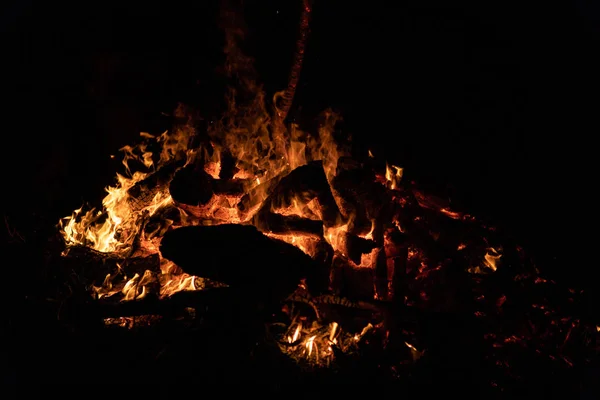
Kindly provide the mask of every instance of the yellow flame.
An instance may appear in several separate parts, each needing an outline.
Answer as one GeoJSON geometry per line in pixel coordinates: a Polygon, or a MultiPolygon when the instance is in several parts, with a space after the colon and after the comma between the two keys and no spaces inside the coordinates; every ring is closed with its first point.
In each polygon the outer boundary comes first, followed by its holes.
{"type": "Polygon", "coordinates": [[[484,257],[484,265],[489,268],[493,271],[496,271],[499,263],[499,261],[502,256],[496,249],[490,247],[486,252],[485,256],[484,257]]]}
{"type": "MultiPolygon", "coordinates": [[[[182,222],[164,221],[170,229],[197,223],[199,219],[213,223],[238,223],[250,221],[270,193],[271,183],[311,160],[321,160],[329,183],[335,177],[339,157],[348,155],[334,139],[334,132],[340,117],[330,110],[323,112],[317,132],[306,132],[294,124],[287,126],[274,116],[265,99],[265,94],[260,84],[256,81],[251,59],[242,53],[237,43],[239,36],[237,32],[226,32],[226,73],[235,79],[237,87],[229,90],[227,109],[221,119],[210,123],[208,131],[209,143],[197,148],[190,148],[196,125],[187,109],[182,104],[173,112],[178,121],[186,121],[173,130],[154,135],[144,132],[140,133],[141,142],[134,146],[125,146],[120,151],[125,172],[116,174],[116,184],[108,187],[100,210],[79,208],[59,222],[66,246],[78,245],[125,258],[135,253],[146,255],[159,253],[160,237],[146,236],[143,229],[145,221],[167,207],[178,208],[182,222]],[[225,154],[234,159],[233,180],[243,181],[244,193],[250,196],[247,207],[243,210],[237,207],[241,197],[216,194],[203,206],[188,206],[175,203],[168,190],[169,182],[154,186],[146,184],[146,179],[177,162],[178,166],[201,162],[205,172],[215,179],[220,179],[224,167],[225,154]],[[137,171],[133,164],[141,166],[137,171]]],[[[102,285],[94,290],[100,298],[121,293],[124,300],[133,300],[145,297],[154,287],[151,282],[158,281],[161,298],[183,290],[199,290],[205,287],[204,279],[183,273],[177,266],[161,258],[161,273],[153,276],[150,272],[123,279],[127,270],[117,276],[107,276],[102,285]]],[[[319,201],[299,197],[273,211],[285,215],[296,215],[317,220],[321,219],[319,201]]],[[[293,235],[280,235],[281,239],[298,247],[310,255],[314,254],[319,238],[293,235]]],[[[345,221],[323,233],[336,250],[345,251],[343,240],[349,224],[345,221]]]]}
{"type": "MultiPolygon", "coordinates": [[[[140,216],[145,215],[152,216],[158,209],[172,203],[172,199],[166,188],[156,193],[148,203],[137,209],[132,205],[128,191],[150,174],[138,171],[131,173],[129,162],[133,160],[141,161],[147,168],[154,167],[153,154],[147,150],[147,144],[143,142],[136,147],[126,146],[121,149],[124,155],[122,162],[130,177],[120,174],[116,175],[118,185],[106,187],[107,195],[102,201],[102,210],[97,211],[93,209],[81,215],[82,208],[75,210],[72,215],[61,220],[60,224],[65,242],[69,245],[84,245],[100,252],[111,252],[122,253],[129,250],[141,226],[140,216]]],[[[169,136],[166,132],[158,138],[148,134],[140,134],[145,138],[158,141],[162,146],[160,157],[159,167],[170,161],[180,152],[187,150],[187,142],[189,137],[180,131],[176,131],[175,135],[169,136]]]]}
{"type": "Polygon", "coordinates": [[[392,165],[386,163],[386,169],[385,178],[388,183],[390,188],[393,190],[398,188],[403,175],[403,168],[392,165]]]}

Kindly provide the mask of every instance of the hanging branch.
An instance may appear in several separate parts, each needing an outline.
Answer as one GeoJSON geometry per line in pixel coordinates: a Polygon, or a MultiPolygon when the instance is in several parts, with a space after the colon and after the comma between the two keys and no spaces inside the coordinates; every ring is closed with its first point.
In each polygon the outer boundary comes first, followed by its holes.
{"type": "Polygon", "coordinates": [[[299,36],[296,43],[296,49],[287,88],[282,92],[277,94],[275,100],[280,103],[276,108],[277,115],[281,121],[285,120],[289,111],[294,97],[303,63],[305,48],[309,32],[309,25],[312,8],[310,0],[303,0],[303,5],[302,14],[300,20],[300,29],[299,36]]]}

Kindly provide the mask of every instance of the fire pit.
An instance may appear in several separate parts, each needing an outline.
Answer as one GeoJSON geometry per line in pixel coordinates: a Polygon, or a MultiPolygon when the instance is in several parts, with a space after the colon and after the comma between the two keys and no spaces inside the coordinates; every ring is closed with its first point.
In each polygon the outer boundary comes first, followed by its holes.
{"type": "Polygon", "coordinates": [[[236,382],[258,381],[276,386],[288,383],[367,383],[381,389],[390,383],[404,389],[460,391],[473,379],[473,390],[495,396],[515,394],[533,382],[542,387],[556,375],[572,376],[594,361],[600,328],[593,319],[574,306],[585,299],[583,291],[564,287],[542,275],[527,252],[497,227],[404,178],[404,168],[387,162],[369,148],[355,149],[338,125],[341,116],[328,109],[319,116],[313,129],[285,122],[298,77],[310,7],[305,3],[301,37],[289,87],[270,101],[253,77],[252,66],[236,46],[235,35],[228,35],[226,70],[236,83],[228,94],[229,107],[222,117],[201,128],[198,112],[182,104],[174,113],[174,127],[160,135],[142,133],[139,143],[121,149],[123,169],[98,208],[83,206],[59,221],[59,238],[52,239],[46,261],[54,266],[62,295],[57,310],[56,344],[97,342],[93,355],[72,351],[65,356],[71,363],[69,375],[95,382],[109,379],[121,356],[130,377],[173,381],[199,377],[236,382]]]}

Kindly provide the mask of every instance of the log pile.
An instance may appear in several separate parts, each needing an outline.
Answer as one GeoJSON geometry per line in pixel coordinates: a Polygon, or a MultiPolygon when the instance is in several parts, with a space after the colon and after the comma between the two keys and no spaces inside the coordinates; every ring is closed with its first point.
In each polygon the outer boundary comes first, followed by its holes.
{"type": "MultiPolygon", "coordinates": [[[[461,238],[454,226],[466,222],[463,215],[449,214],[446,204],[409,187],[391,190],[382,183],[380,166],[368,161],[361,163],[349,158],[341,158],[337,165],[337,173],[330,183],[326,177],[322,161],[313,161],[286,173],[282,173],[258,185],[253,185],[248,180],[235,178],[238,169],[231,155],[224,151],[218,177],[207,173],[201,160],[184,166],[179,161],[168,164],[129,190],[131,202],[138,207],[147,206],[150,198],[167,186],[176,206],[164,207],[143,223],[143,231],[147,238],[162,237],[161,256],[175,263],[187,273],[242,288],[253,288],[258,293],[274,292],[272,297],[281,299],[293,291],[301,279],[307,279],[311,290],[323,292],[328,288],[337,295],[357,299],[374,299],[402,302],[409,287],[409,275],[421,269],[424,262],[433,267],[452,259],[461,269],[472,260],[459,251],[461,238]],[[234,198],[237,202],[235,209],[243,215],[245,211],[252,213],[247,225],[226,224],[213,226],[206,208],[215,208],[214,199],[234,198]],[[179,223],[179,208],[205,221],[203,226],[184,227],[172,230],[171,225],[179,223]],[[314,249],[310,257],[296,247],[278,239],[278,237],[304,238],[312,241],[314,249]],[[258,209],[251,210],[257,190],[265,194],[258,209]],[[336,246],[332,247],[326,233],[341,226],[346,228],[335,232],[336,246]],[[427,256],[426,260],[408,256],[411,249],[427,256]]],[[[107,275],[113,276],[122,268],[130,276],[150,270],[154,275],[160,272],[159,259],[142,257],[121,259],[73,247],[70,259],[76,261],[79,275],[86,276],[85,265],[91,265],[95,275],[85,281],[98,287],[107,275]],[[87,262],[79,263],[81,257],[87,258],[87,262]]]]}
{"type": "Polygon", "coordinates": [[[314,161],[256,184],[236,177],[234,162],[224,162],[218,178],[194,164],[164,167],[129,190],[132,204],[143,210],[157,193],[167,188],[175,203],[160,208],[152,216],[143,216],[139,240],[160,239],[160,253],[131,252],[120,256],[97,252],[86,247],[70,246],[62,263],[82,285],[91,288],[95,299],[81,312],[77,306],[71,313],[118,323],[158,315],[164,321],[181,321],[193,314],[194,321],[228,322],[235,329],[238,320],[255,329],[250,320],[266,321],[273,316],[290,319],[276,340],[286,354],[306,356],[308,348],[323,355],[323,348],[329,345],[338,365],[351,365],[355,361],[340,349],[361,347],[361,360],[370,359],[377,365],[388,363],[395,366],[424,359],[457,360],[470,345],[469,360],[476,360],[481,348],[504,349],[511,343],[531,343],[539,339],[526,331],[531,327],[542,336],[573,346],[570,336],[589,332],[589,326],[542,309],[536,320],[528,320],[528,314],[519,314],[517,305],[549,282],[536,278],[533,268],[524,262],[523,254],[495,229],[464,213],[452,211],[445,200],[425,193],[410,182],[392,189],[387,185],[380,167],[372,163],[340,159],[336,176],[328,181],[321,161],[314,161]],[[202,286],[204,290],[182,291],[169,296],[159,296],[161,282],[171,278],[160,269],[165,261],[173,262],[181,272],[222,283],[227,287],[202,286]],[[244,223],[223,223],[229,217],[217,218],[206,210],[219,208],[217,201],[227,201],[228,209],[239,213],[244,223]],[[484,334],[482,321],[489,316],[494,323],[516,334],[484,334]],[[186,226],[181,209],[196,217],[195,226],[186,226]],[[294,244],[294,239],[310,243],[311,251],[305,252],[294,244]],[[296,341],[290,327],[298,326],[307,331],[296,341]],[[133,280],[133,296],[125,286],[133,280]],[[320,340],[318,346],[312,347],[312,340],[320,340]]]}
{"type": "Polygon", "coordinates": [[[161,243],[161,254],[178,265],[187,273],[211,279],[261,296],[283,299],[297,287],[301,279],[307,279],[316,290],[327,287],[327,273],[307,255],[296,247],[281,241],[269,238],[250,225],[226,224],[214,226],[193,226],[176,229],[167,233],[161,243]]]}

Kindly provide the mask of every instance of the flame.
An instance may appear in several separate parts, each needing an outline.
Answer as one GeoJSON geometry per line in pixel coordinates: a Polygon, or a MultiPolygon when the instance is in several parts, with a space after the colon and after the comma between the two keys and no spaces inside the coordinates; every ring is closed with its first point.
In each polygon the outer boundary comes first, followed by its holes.
{"type": "Polygon", "coordinates": [[[286,335],[286,344],[280,346],[282,351],[291,357],[299,361],[307,362],[314,365],[327,366],[335,359],[335,347],[346,353],[354,350],[364,335],[374,327],[370,323],[359,333],[353,335],[343,331],[337,322],[332,322],[328,324],[322,325],[316,322],[308,325],[304,325],[300,322],[296,323],[296,318],[292,322],[286,335]]]}
{"type": "Polygon", "coordinates": [[[325,238],[335,251],[337,251],[345,256],[346,244],[346,234],[348,231],[349,222],[345,224],[334,227],[328,228],[325,231],[325,238]]]}
{"type": "MultiPolygon", "coordinates": [[[[322,160],[326,177],[331,182],[335,175],[339,157],[347,154],[338,146],[333,134],[340,116],[328,110],[323,113],[316,133],[305,132],[296,125],[285,126],[266,104],[264,91],[256,81],[251,61],[237,47],[238,32],[227,32],[225,51],[226,57],[226,71],[239,85],[227,92],[228,106],[222,117],[210,125],[208,131],[209,143],[196,147],[189,146],[196,134],[191,113],[181,104],[174,112],[175,117],[188,122],[157,136],[142,132],[140,144],[120,148],[124,171],[116,174],[116,184],[107,188],[101,209],[81,207],[58,222],[67,247],[80,246],[126,258],[135,254],[159,254],[160,234],[148,235],[144,230],[144,222],[166,208],[177,208],[182,218],[180,222],[166,221],[163,231],[194,223],[194,218],[200,218],[218,223],[241,223],[250,221],[270,194],[271,184],[311,160],[322,160]],[[249,196],[247,207],[242,211],[238,206],[241,197],[216,194],[204,205],[191,209],[184,205],[176,204],[169,192],[169,182],[153,185],[148,183],[158,174],[175,166],[171,179],[179,168],[195,163],[203,163],[204,170],[212,179],[219,180],[223,171],[225,153],[235,162],[232,180],[243,181],[245,193],[249,196]]],[[[205,287],[205,279],[184,274],[176,265],[161,258],[161,271],[159,276],[149,275],[126,277],[125,273],[108,277],[100,286],[92,288],[99,298],[112,296],[121,292],[124,301],[141,299],[152,289],[148,282],[151,276],[159,285],[161,298],[183,290],[199,290],[205,287]]],[[[321,220],[320,207],[317,200],[298,197],[272,211],[284,215],[294,215],[317,220],[321,220]]],[[[314,255],[319,238],[296,235],[272,235],[298,247],[309,255],[314,255]]],[[[329,231],[330,242],[334,244],[338,242],[329,231]]],[[[336,228],[341,233],[345,226],[336,228]]]]}
{"type": "Polygon", "coordinates": [[[489,268],[493,271],[496,271],[499,263],[499,261],[502,256],[502,254],[497,249],[489,247],[484,257],[484,265],[489,268]]]}
{"type": "Polygon", "coordinates": [[[481,266],[472,267],[467,270],[468,272],[476,274],[482,274],[490,272],[495,272],[500,264],[500,260],[502,256],[502,249],[500,248],[489,247],[486,250],[481,266]]]}
{"type": "Polygon", "coordinates": [[[411,344],[407,342],[405,342],[405,344],[410,350],[413,361],[417,361],[422,356],[424,352],[423,351],[419,351],[416,347],[411,344]]]}
{"type": "MultiPolygon", "coordinates": [[[[154,169],[153,153],[147,150],[149,143],[143,142],[136,147],[126,146],[120,149],[124,154],[122,163],[130,177],[117,173],[117,184],[106,188],[107,195],[102,201],[102,210],[92,209],[82,214],[82,208],[75,210],[71,216],[62,219],[59,223],[66,243],[72,245],[83,245],[103,253],[125,253],[130,250],[134,240],[140,229],[140,219],[142,215],[152,216],[159,208],[172,204],[172,199],[167,190],[157,192],[148,203],[137,209],[130,201],[129,190],[151,174],[138,171],[132,173],[128,163],[132,161],[140,161],[145,167],[154,169]]],[[[140,133],[147,141],[156,142],[162,147],[158,167],[162,166],[173,159],[177,153],[186,151],[189,137],[180,131],[171,136],[166,132],[157,138],[146,133],[140,133]]]]}
{"type": "MultiPolygon", "coordinates": [[[[142,132],[140,144],[120,148],[124,171],[117,173],[115,186],[108,186],[100,209],[82,207],[58,222],[67,247],[82,246],[125,259],[134,255],[159,255],[160,270],[128,273],[126,264],[120,264],[117,272],[107,275],[101,284],[91,287],[98,299],[119,295],[122,301],[140,300],[152,293],[163,298],[182,291],[204,290],[209,284],[207,279],[187,274],[171,261],[162,258],[159,250],[161,238],[166,230],[194,224],[257,223],[255,216],[269,198],[269,212],[286,217],[296,216],[315,221],[323,221],[322,206],[317,198],[301,193],[292,197],[270,198],[274,186],[291,171],[312,161],[320,160],[335,201],[341,210],[343,201],[332,185],[335,179],[340,158],[351,155],[334,136],[340,116],[330,110],[323,111],[316,131],[304,131],[296,123],[286,126],[271,108],[267,106],[266,95],[257,79],[250,59],[242,53],[237,45],[239,31],[226,32],[226,73],[237,84],[227,92],[227,108],[221,118],[211,123],[202,144],[196,144],[195,122],[185,106],[179,106],[174,113],[179,121],[187,121],[158,136],[142,132]],[[180,205],[169,193],[169,184],[179,169],[189,165],[201,167],[215,183],[240,183],[242,194],[226,194],[216,191],[204,205],[180,205]],[[162,226],[150,234],[145,228],[147,221],[155,216],[160,217],[162,226]],[[180,218],[169,220],[158,214],[163,210],[176,210],[180,218]]],[[[320,365],[331,363],[336,350],[349,351],[355,347],[374,325],[368,324],[361,333],[350,334],[337,322],[326,323],[318,319],[310,323],[305,319],[294,318],[284,338],[286,352],[296,358],[301,358],[320,365]]],[[[387,250],[381,242],[368,253],[350,259],[349,239],[354,233],[356,215],[345,211],[334,224],[323,224],[323,231],[308,234],[263,232],[268,236],[290,243],[314,258],[325,241],[351,267],[375,270],[376,262],[387,250]]],[[[471,272],[496,271],[502,254],[500,249],[489,247],[479,264],[471,272]]],[[[386,163],[384,185],[391,190],[399,189],[404,168],[386,163]]],[[[358,237],[376,243],[379,230],[386,222],[371,219],[371,229],[358,237]]],[[[430,266],[422,258],[417,279],[442,267],[430,266]]],[[[459,219],[464,216],[443,207],[436,207],[451,218],[459,219]]],[[[396,217],[386,223],[404,231],[396,217]]],[[[418,351],[406,343],[416,357],[418,351]]],[[[374,158],[373,152],[368,149],[368,158],[374,158]]],[[[411,249],[409,259],[417,257],[411,249]]]]}
{"type": "Polygon", "coordinates": [[[386,163],[386,168],[385,177],[390,189],[394,190],[398,188],[403,175],[403,168],[392,165],[386,163]]]}

